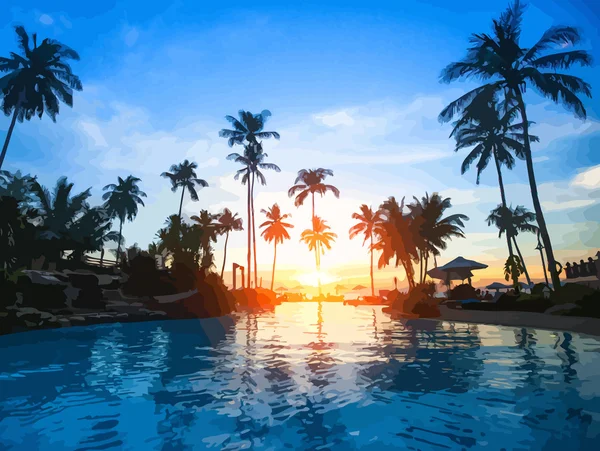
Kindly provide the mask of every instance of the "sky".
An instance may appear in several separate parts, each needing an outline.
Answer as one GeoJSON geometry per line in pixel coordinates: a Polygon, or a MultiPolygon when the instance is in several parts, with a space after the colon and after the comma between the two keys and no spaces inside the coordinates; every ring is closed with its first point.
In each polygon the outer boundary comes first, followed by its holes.
{"type": "MultiPolygon", "coordinates": [[[[376,208],[388,196],[408,199],[437,191],[453,200],[450,213],[464,213],[470,218],[465,228],[466,238],[453,240],[437,262],[441,264],[461,255],[490,265],[473,279],[478,284],[502,279],[502,266],[506,256],[505,241],[484,220],[500,200],[495,171],[488,169],[477,186],[474,172],[459,173],[465,153],[454,153],[449,124],[441,125],[436,118],[445,105],[476,85],[465,81],[448,85],[438,82],[444,66],[463,57],[471,32],[489,32],[491,20],[506,8],[507,0],[474,1],[334,2],[190,2],[125,1],[81,2],[58,0],[50,2],[9,0],[0,21],[0,56],[16,50],[14,25],[24,25],[29,32],[58,40],[78,50],[82,60],[72,65],[85,87],[75,97],[73,109],[63,106],[55,124],[47,117],[16,125],[3,170],[19,170],[37,176],[45,186],[53,186],[57,178],[66,174],[78,192],[92,186],[92,204],[99,204],[103,186],[131,173],[142,179],[140,186],[149,195],[136,220],[123,226],[127,244],[149,245],[169,214],[177,213],[179,198],[160,174],[186,158],[199,163],[198,176],[209,181],[196,203],[187,198],[183,210],[186,218],[205,208],[215,213],[227,206],[245,219],[245,188],[232,178],[238,166],[225,158],[232,151],[217,133],[228,125],[223,116],[245,109],[256,113],[268,108],[272,113],[266,128],[280,132],[282,139],[263,142],[269,161],[281,166],[281,173],[267,173],[268,185],[259,188],[255,203],[258,211],[277,202],[295,225],[291,240],[278,249],[279,285],[310,284],[315,257],[298,241],[301,231],[310,226],[310,206],[296,208],[286,194],[300,168],[332,168],[335,176],[327,181],[341,189],[340,200],[330,195],[317,199],[316,210],[339,236],[334,248],[321,259],[326,281],[348,285],[368,282],[368,251],[360,239],[350,240],[351,215],[364,203],[376,208]]],[[[532,130],[541,140],[532,147],[540,196],[558,259],[562,263],[594,255],[600,245],[600,105],[597,97],[584,100],[589,118],[584,122],[530,90],[526,94],[530,119],[536,122],[532,130]]],[[[600,4],[592,0],[531,0],[525,13],[522,45],[533,45],[548,27],[559,24],[579,26],[584,35],[583,48],[591,52],[596,62],[600,59],[600,4]]],[[[519,160],[516,169],[504,173],[509,204],[533,208],[524,163],[519,160]]],[[[536,237],[521,235],[517,239],[534,280],[542,277],[536,237]]],[[[269,281],[273,253],[272,246],[258,239],[259,274],[269,281]]],[[[227,262],[245,262],[245,232],[231,235],[227,262]]],[[[378,288],[389,288],[393,277],[405,278],[398,268],[375,272],[378,288]]],[[[600,74],[595,66],[571,71],[597,88],[600,74]]],[[[216,263],[219,268],[223,258],[222,241],[216,245],[216,263]]],[[[0,136],[4,137],[10,118],[0,118],[0,136]]]]}

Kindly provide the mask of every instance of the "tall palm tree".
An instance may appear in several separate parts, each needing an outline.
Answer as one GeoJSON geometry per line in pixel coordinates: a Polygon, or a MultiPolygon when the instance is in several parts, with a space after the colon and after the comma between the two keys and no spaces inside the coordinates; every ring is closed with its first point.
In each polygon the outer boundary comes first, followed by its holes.
{"type": "MultiPolygon", "coordinates": [[[[254,183],[258,163],[267,164],[259,160],[258,155],[263,153],[262,143],[257,140],[271,138],[280,139],[279,133],[272,131],[264,131],[264,125],[272,113],[268,110],[264,110],[256,115],[248,111],[238,110],[238,118],[228,115],[224,118],[233,125],[234,129],[223,129],[219,132],[219,136],[228,139],[228,145],[232,147],[237,144],[245,147],[244,154],[245,162],[238,153],[229,155],[228,158],[243,164],[247,167],[237,172],[236,179],[243,173],[242,184],[248,183],[248,199],[247,203],[248,219],[247,284],[250,288],[251,273],[252,241],[254,244],[254,273],[255,287],[257,283],[256,236],[256,230],[254,220],[254,183]]],[[[275,170],[279,172],[279,167],[272,165],[275,170]]]]}
{"type": "Polygon", "coordinates": [[[30,120],[35,114],[41,118],[44,112],[55,122],[59,109],[60,100],[72,108],[73,104],[73,90],[82,91],[82,84],[80,79],[73,73],[68,60],[79,60],[79,55],[72,49],[57,41],[45,38],[38,47],[36,33],[31,36],[32,48],[30,44],[30,38],[23,26],[16,26],[15,30],[21,55],[11,52],[9,58],[0,57],[0,73],[8,73],[0,79],[0,89],[2,93],[2,109],[6,116],[13,115],[0,156],[0,170],[3,164],[16,121],[30,120]]]}
{"type": "Polygon", "coordinates": [[[535,220],[535,214],[531,212],[522,206],[518,206],[514,209],[500,205],[491,211],[487,219],[488,225],[495,225],[499,230],[499,238],[505,233],[508,238],[512,240],[524,270],[528,284],[531,285],[531,280],[528,272],[521,252],[518,245],[516,238],[519,232],[523,232],[538,233],[539,228],[532,224],[535,220]]]}
{"type": "Polygon", "coordinates": [[[364,203],[359,207],[360,213],[353,213],[352,218],[358,221],[355,225],[350,228],[349,232],[350,240],[360,234],[364,235],[363,246],[369,241],[370,265],[371,295],[375,297],[374,280],[374,265],[373,254],[374,250],[373,245],[373,239],[376,228],[381,226],[382,220],[381,212],[379,210],[375,211],[364,203]]]}
{"type": "Polygon", "coordinates": [[[422,283],[426,280],[428,262],[430,255],[438,256],[447,246],[446,241],[456,237],[461,238],[465,237],[464,232],[461,228],[465,227],[464,221],[469,220],[468,216],[461,214],[455,214],[443,217],[445,211],[452,207],[450,198],[443,198],[437,193],[433,193],[430,197],[428,193],[419,200],[415,196],[413,204],[408,205],[415,227],[412,228],[414,234],[418,236],[418,242],[421,243],[420,255],[421,269],[421,275],[420,282],[422,283]]]}
{"type": "Polygon", "coordinates": [[[264,229],[260,235],[269,243],[274,242],[274,253],[271,283],[271,291],[273,290],[275,277],[275,272],[277,252],[277,243],[283,243],[286,239],[290,240],[290,236],[287,230],[289,228],[293,228],[293,225],[283,221],[292,216],[289,214],[281,214],[281,210],[277,203],[276,203],[267,210],[263,209],[260,212],[266,215],[267,220],[260,225],[259,227],[264,229]]]}
{"type": "Polygon", "coordinates": [[[320,267],[321,262],[320,257],[325,253],[325,249],[331,250],[331,245],[337,237],[337,233],[329,232],[330,228],[327,224],[326,221],[315,215],[312,220],[312,229],[307,229],[302,232],[300,241],[308,245],[309,251],[314,251],[315,253],[316,266],[318,279],[318,285],[319,295],[321,295],[321,290],[320,267]]]}
{"type": "Polygon", "coordinates": [[[234,144],[243,145],[246,143],[257,144],[259,139],[267,139],[272,137],[276,139],[280,139],[279,133],[272,131],[263,131],[265,123],[272,114],[269,110],[263,110],[261,113],[253,114],[249,111],[239,110],[238,113],[239,120],[229,114],[224,118],[233,125],[234,129],[223,129],[219,132],[219,136],[228,139],[228,143],[231,148],[234,144]]]}
{"type": "Polygon", "coordinates": [[[229,154],[227,158],[243,165],[242,169],[238,170],[234,177],[237,181],[241,175],[241,183],[247,185],[248,191],[248,200],[247,204],[248,216],[248,249],[247,260],[248,266],[247,283],[250,287],[251,274],[252,247],[254,258],[254,285],[256,288],[258,279],[257,272],[256,239],[256,230],[254,216],[254,186],[256,178],[262,185],[266,185],[266,178],[260,169],[266,169],[280,172],[281,170],[277,165],[265,162],[268,155],[263,152],[262,143],[255,144],[250,144],[245,146],[243,155],[236,153],[229,154]]]}
{"type": "MultiPolygon", "coordinates": [[[[305,200],[311,195],[312,205],[312,211],[311,218],[314,225],[316,216],[315,207],[315,194],[320,194],[322,198],[328,192],[332,192],[336,198],[339,198],[340,192],[338,188],[332,185],[324,184],[326,177],[335,175],[331,169],[318,168],[316,169],[303,169],[299,170],[293,186],[288,190],[288,197],[296,196],[294,202],[296,207],[303,205],[305,200]]],[[[318,258],[317,253],[317,249],[315,249],[315,258],[318,258]]]]}
{"type": "Polygon", "coordinates": [[[340,195],[339,189],[334,186],[323,183],[327,176],[333,176],[333,171],[329,169],[319,168],[315,169],[301,169],[298,173],[293,186],[288,191],[288,197],[296,196],[295,201],[295,207],[301,206],[309,195],[311,195],[312,201],[312,218],[315,218],[315,194],[320,194],[322,198],[328,192],[332,192],[337,199],[340,195]]]}
{"type": "Polygon", "coordinates": [[[380,205],[379,209],[382,219],[382,225],[374,230],[378,240],[374,244],[373,248],[382,252],[378,262],[378,269],[388,265],[392,259],[395,259],[395,266],[398,267],[401,263],[404,268],[406,273],[409,289],[413,289],[415,285],[414,276],[414,270],[412,262],[418,260],[418,250],[415,241],[410,215],[404,215],[404,198],[399,205],[394,197],[390,197],[380,205]]]}
{"type": "Polygon", "coordinates": [[[524,6],[519,0],[515,0],[501,16],[499,20],[493,20],[493,34],[474,34],[471,38],[471,45],[464,60],[449,64],[442,72],[441,80],[448,83],[463,78],[473,78],[483,80],[484,84],[465,94],[447,106],[440,114],[440,120],[444,122],[449,120],[479,95],[487,91],[504,92],[508,104],[514,101],[518,107],[523,127],[525,159],[535,213],[548,260],[549,269],[555,290],[559,290],[560,284],[557,265],[550,238],[539,199],[529,136],[529,124],[523,95],[528,85],[532,86],[537,92],[557,103],[561,103],[578,117],[586,119],[585,107],[577,95],[582,94],[591,98],[591,86],[579,77],[558,73],[559,69],[568,69],[574,65],[590,66],[592,61],[588,52],[581,50],[564,50],[569,47],[577,44],[582,40],[578,30],[572,27],[554,26],[548,29],[537,43],[528,48],[521,47],[519,43],[524,6]],[[550,48],[554,53],[546,53],[550,48]]]}
{"type": "Polygon", "coordinates": [[[221,278],[223,278],[226,263],[227,251],[228,240],[230,232],[235,231],[239,231],[243,230],[243,224],[242,219],[237,217],[239,215],[236,213],[231,213],[233,212],[226,207],[220,215],[219,215],[217,220],[218,224],[219,234],[225,234],[226,238],[224,246],[224,252],[223,263],[221,273],[221,278]]]}
{"type": "Polygon", "coordinates": [[[179,209],[178,216],[181,217],[183,202],[186,188],[190,194],[192,201],[198,201],[198,195],[196,190],[196,186],[201,188],[208,187],[208,183],[205,180],[197,178],[196,171],[198,167],[197,163],[193,162],[189,162],[186,158],[184,162],[170,167],[170,172],[163,172],[160,176],[167,178],[171,181],[172,191],[175,192],[181,187],[182,191],[179,209]]]}
{"type": "MultiPolygon", "coordinates": [[[[511,153],[512,150],[518,158],[525,159],[523,123],[512,123],[519,109],[516,105],[503,105],[498,104],[495,91],[484,91],[475,98],[464,110],[461,118],[455,124],[451,135],[456,141],[455,151],[469,147],[473,148],[461,165],[461,174],[465,173],[473,162],[478,158],[476,183],[479,184],[481,174],[493,157],[497,173],[500,191],[502,206],[507,208],[506,197],[501,167],[503,165],[510,170],[514,167],[515,161],[511,153]]],[[[512,239],[506,234],[509,257],[513,257],[512,239]]],[[[539,138],[533,135],[529,135],[530,142],[538,142],[539,138]]]]}
{"type": "Polygon", "coordinates": [[[118,184],[110,184],[105,186],[102,191],[108,191],[103,194],[102,198],[105,202],[105,207],[111,218],[118,218],[120,222],[119,229],[119,238],[117,252],[116,263],[119,263],[121,249],[122,235],[122,228],[125,220],[132,221],[137,216],[138,210],[138,205],[146,206],[141,197],[147,197],[145,193],[136,185],[142,180],[129,174],[125,180],[118,176],[118,184]]]}

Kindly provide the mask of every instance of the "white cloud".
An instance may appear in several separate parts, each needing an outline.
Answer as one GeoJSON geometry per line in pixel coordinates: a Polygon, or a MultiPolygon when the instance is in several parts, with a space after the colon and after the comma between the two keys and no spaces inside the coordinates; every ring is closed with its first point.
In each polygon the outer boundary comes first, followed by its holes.
{"type": "Polygon", "coordinates": [[[54,19],[50,16],[47,14],[41,14],[39,18],[38,17],[39,22],[45,25],[51,25],[54,23],[54,19]]]}
{"type": "Polygon", "coordinates": [[[108,147],[108,144],[105,139],[102,133],[100,127],[96,123],[85,121],[80,121],[79,125],[83,131],[91,140],[95,146],[102,147],[108,147]]]}
{"type": "Polygon", "coordinates": [[[355,122],[353,118],[345,111],[342,111],[331,114],[317,115],[316,114],[315,119],[326,125],[330,127],[335,127],[341,125],[348,126],[352,126],[355,122]]]}
{"type": "Polygon", "coordinates": [[[595,203],[595,200],[574,199],[576,200],[573,200],[562,202],[547,201],[542,203],[542,206],[545,211],[559,211],[572,209],[579,208],[591,205],[595,203]]]}
{"type": "Polygon", "coordinates": [[[587,169],[578,174],[573,181],[573,185],[582,187],[588,189],[593,189],[600,188],[600,165],[598,165],[587,169]]]}

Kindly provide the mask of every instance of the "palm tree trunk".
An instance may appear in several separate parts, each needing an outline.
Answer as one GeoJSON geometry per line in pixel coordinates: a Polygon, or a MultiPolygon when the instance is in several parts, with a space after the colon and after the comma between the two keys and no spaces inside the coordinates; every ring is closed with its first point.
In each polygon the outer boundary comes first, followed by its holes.
{"type": "Polygon", "coordinates": [[[103,263],[105,251],[103,247],[101,250],[100,263],[100,267],[103,267],[103,263]]]}
{"type": "MultiPolygon", "coordinates": [[[[502,204],[503,208],[508,208],[507,205],[505,191],[501,169],[501,167],[498,159],[496,156],[496,152],[494,149],[494,159],[497,171],[502,204]]],[[[507,232],[506,237],[508,250],[511,260],[514,255],[511,240],[507,232]]],[[[518,277],[513,269],[512,275],[513,285],[517,285],[518,281],[518,277]]]]}
{"type": "Polygon", "coordinates": [[[0,157],[0,169],[1,169],[5,158],[10,140],[15,126],[18,113],[19,106],[18,104],[15,108],[7,134],[0,157]]]}
{"type": "Polygon", "coordinates": [[[542,248],[541,245],[539,233],[538,234],[538,246],[542,263],[542,265],[546,286],[549,286],[549,283],[546,268],[545,261],[542,248]]]}
{"type": "Polygon", "coordinates": [[[181,222],[182,206],[184,198],[185,188],[185,184],[182,189],[182,193],[180,202],[179,211],[178,215],[181,222]]]}
{"type": "Polygon", "coordinates": [[[270,286],[271,291],[273,291],[275,276],[276,257],[277,253],[277,241],[275,238],[274,243],[274,255],[272,272],[271,283],[271,288],[270,286]]]}
{"type": "MultiPolygon", "coordinates": [[[[319,296],[321,295],[320,274],[320,260],[319,255],[320,247],[320,243],[316,243],[318,244],[315,247],[315,256],[317,264],[318,287],[319,289],[319,296]]],[[[315,213],[315,193],[313,192],[311,193],[312,197],[312,219],[311,217],[313,232],[315,231],[314,227],[315,213]]]]}
{"type": "Polygon", "coordinates": [[[247,247],[247,272],[246,276],[247,280],[247,288],[250,288],[251,274],[251,252],[252,248],[251,244],[251,234],[252,230],[251,225],[251,190],[250,181],[248,178],[247,183],[247,211],[248,221],[247,242],[248,240],[247,247]]]}
{"type": "Polygon", "coordinates": [[[428,265],[428,261],[429,255],[427,252],[425,255],[425,267],[424,271],[423,282],[421,283],[425,283],[426,281],[428,265]]]}
{"type": "Polygon", "coordinates": [[[423,265],[424,263],[423,254],[422,250],[419,250],[419,261],[420,259],[419,267],[420,273],[419,282],[420,284],[423,283],[423,265]]]}
{"type": "Polygon", "coordinates": [[[529,137],[528,120],[525,105],[518,86],[514,91],[519,107],[523,125],[525,152],[527,170],[535,213],[548,260],[548,268],[551,276],[553,287],[555,292],[559,292],[561,285],[557,267],[557,263],[554,257],[552,245],[539,199],[533,164],[529,137]]]}
{"type": "Polygon", "coordinates": [[[227,249],[229,233],[229,231],[227,231],[226,234],[226,239],[224,247],[224,256],[221,274],[221,278],[223,281],[224,274],[225,264],[226,266],[227,249]]]}
{"type": "Polygon", "coordinates": [[[370,253],[370,269],[371,289],[372,297],[376,296],[375,295],[374,282],[374,270],[373,249],[373,235],[371,232],[370,237],[370,242],[371,246],[370,253]]]}
{"type": "Polygon", "coordinates": [[[251,209],[252,217],[252,224],[253,246],[254,272],[254,287],[258,289],[258,279],[257,263],[256,240],[256,234],[255,219],[254,196],[254,190],[255,176],[253,172],[252,177],[252,185],[251,189],[252,193],[252,205],[251,209]]]}
{"type": "Polygon", "coordinates": [[[116,262],[116,266],[118,267],[121,252],[122,232],[123,222],[123,218],[120,218],[119,240],[117,251],[116,262]]]}
{"type": "Polygon", "coordinates": [[[514,245],[517,252],[525,273],[528,285],[531,286],[531,280],[528,273],[526,266],[519,247],[516,240],[516,237],[513,236],[514,245]]]}
{"type": "Polygon", "coordinates": [[[320,247],[321,243],[319,242],[318,241],[316,248],[316,258],[317,272],[318,284],[318,288],[319,298],[322,294],[321,284],[320,265],[320,247]]]}

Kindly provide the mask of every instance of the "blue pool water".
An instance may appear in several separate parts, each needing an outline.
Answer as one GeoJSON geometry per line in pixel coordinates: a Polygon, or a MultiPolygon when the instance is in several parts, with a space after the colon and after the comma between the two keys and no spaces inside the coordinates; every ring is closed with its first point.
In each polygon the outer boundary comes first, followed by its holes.
{"type": "Polygon", "coordinates": [[[600,449],[600,340],[569,333],[419,320],[392,320],[378,308],[344,306],[340,304],[289,304],[278,306],[274,312],[239,314],[232,318],[123,324],[33,332],[0,337],[0,450],[76,450],[309,449],[371,450],[394,449],[436,450],[459,449],[535,449],[556,450],[600,449]]]}

